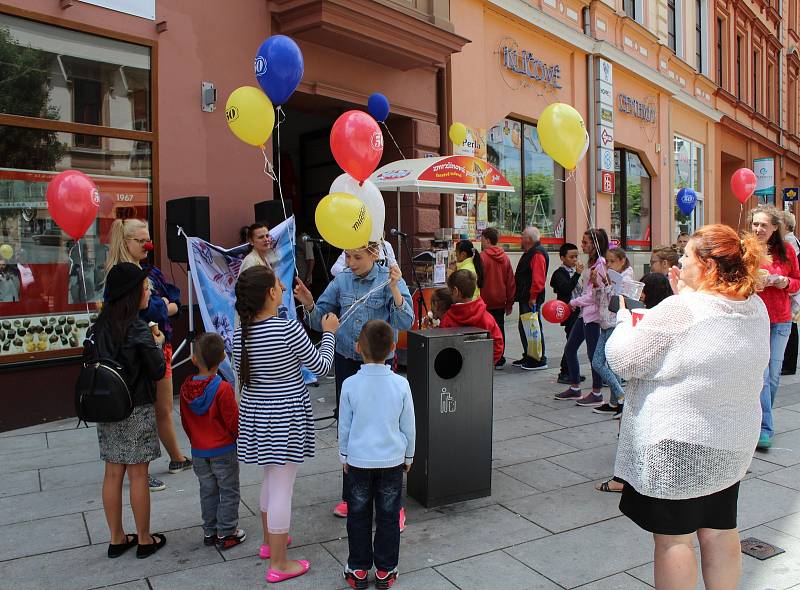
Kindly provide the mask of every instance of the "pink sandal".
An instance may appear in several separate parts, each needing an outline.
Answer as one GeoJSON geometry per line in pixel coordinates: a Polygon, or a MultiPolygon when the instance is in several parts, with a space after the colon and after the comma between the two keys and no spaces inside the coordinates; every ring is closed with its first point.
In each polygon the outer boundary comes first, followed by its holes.
{"type": "Polygon", "coordinates": [[[269,568],[265,576],[266,581],[269,583],[277,583],[300,576],[308,572],[311,563],[307,560],[297,560],[297,562],[302,568],[300,571],[291,573],[287,572],[282,572],[269,568]]]}
{"type": "MultiPolygon", "coordinates": [[[[260,559],[269,559],[271,556],[270,546],[267,544],[261,544],[259,554],[260,559]]],[[[287,547],[291,546],[292,540],[291,536],[287,536],[287,547]]]]}

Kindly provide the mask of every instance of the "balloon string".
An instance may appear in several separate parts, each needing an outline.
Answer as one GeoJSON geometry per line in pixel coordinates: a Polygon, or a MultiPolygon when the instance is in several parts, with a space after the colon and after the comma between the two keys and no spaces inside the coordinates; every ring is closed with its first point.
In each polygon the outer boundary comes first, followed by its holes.
{"type": "Polygon", "coordinates": [[[261,149],[264,159],[264,167],[263,171],[265,175],[266,175],[274,181],[277,182],[275,171],[271,163],[268,158],[265,145],[261,145],[261,149]]]}
{"type": "Polygon", "coordinates": [[[741,223],[743,211],[743,203],[740,203],[740,209],[738,222],[737,227],[738,231],[741,232],[741,223]]]}
{"type": "Polygon", "coordinates": [[[575,179],[576,192],[578,193],[578,199],[584,212],[587,222],[589,234],[596,248],[596,253],[598,257],[602,256],[597,238],[597,231],[590,231],[594,229],[590,214],[590,209],[586,193],[584,192],[579,167],[577,167],[570,173],[575,179]]]}
{"type": "MultiPolygon", "coordinates": [[[[91,325],[91,316],[89,307],[88,294],[86,286],[85,275],[83,263],[82,250],[81,245],[81,241],[82,240],[78,239],[76,244],[78,249],[79,259],[79,265],[83,289],[84,301],[86,306],[87,320],[91,325]]],[[[71,256],[72,251],[71,249],[70,256],[71,256]]]]}
{"type": "Polygon", "coordinates": [[[384,121],[379,122],[384,128],[392,141],[398,152],[404,160],[406,159],[405,155],[404,155],[399,146],[388,127],[384,121]]]}
{"type": "Polygon", "coordinates": [[[353,313],[365,303],[369,296],[376,292],[381,290],[386,286],[390,284],[391,280],[389,279],[374,287],[363,296],[355,300],[349,308],[339,319],[340,326],[344,324],[352,315],[353,313]]]}
{"type": "MultiPolygon", "coordinates": [[[[284,216],[284,221],[288,221],[288,216],[284,196],[282,191],[281,172],[281,146],[280,127],[286,121],[286,116],[280,105],[276,109],[276,118],[277,122],[275,127],[275,131],[277,155],[277,170],[273,178],[276,182],[284,216]]],[[[297,256],[295,256],[296,240],[295,232],[293,230],[289,235],[291,247],[293,264],[295,272],[295,277],[299,277],[299,270],[297,266],[297,256]]]]}

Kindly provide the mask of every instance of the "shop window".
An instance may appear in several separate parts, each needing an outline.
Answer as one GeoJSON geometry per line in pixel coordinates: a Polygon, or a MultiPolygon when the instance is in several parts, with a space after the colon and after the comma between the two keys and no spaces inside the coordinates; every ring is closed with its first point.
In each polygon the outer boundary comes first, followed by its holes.
{"type": "Polygon", "coordinates": [[[651,246],[650,212],[651,208],[651,178],[637,153],[623,149],[615,149],[615,192],[612,198],[610,238],[626,250],[633,251],[649,250],[651,246]]]}
{"type": "Polygon", "coordinates": [[[704,224],[704,146],[700,143],[675,135],[673,147],[673,159],[674,163],[672,205],[674,211],[675,229],[675,235],[683,230],[690,235],[704,224]],[[681,212],[676,203],[677,193],[682,188],[692,188],[697,196],[697,203],[693,212],[687,216],[681,212]]]}
{"type": "MultiPolygon", "coordinates": [[[[0,13],[0,80],[14,80],[14,84],[6,84],[0,94],[0,113],[50,119],[64,122],[87,123],[128,130],[151,131],[150,101],[150,47],[143,46],[58,27],[0,13]]],[[[100,149],[98,142],[85,135],[75,137],[75,146],[100,149]]]]}
{"type": "Polygon", "coordinates": [[[541,147],[536,126],[511,119],[504,119],[502,123],[489,131],[487,145],[487,156],[489,161],[500,169],[516,190],[512,193],[488,193],[488,226],[496,226],[501,235],[501,241],[507,243],[512,250],[520,250],[520,233],[527,225],[533,225],[540,229],[544,246],[551,250],[557,250],[560,244],[564,243],[565,222],[564,193],[564,170],[545,153],[541,147]]]}

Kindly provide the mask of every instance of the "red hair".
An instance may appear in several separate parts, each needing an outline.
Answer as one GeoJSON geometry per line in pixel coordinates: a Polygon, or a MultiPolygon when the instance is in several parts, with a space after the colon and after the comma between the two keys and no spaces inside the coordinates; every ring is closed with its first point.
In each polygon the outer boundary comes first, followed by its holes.
{"type": "Polygon", "coordinates": [[[699,289],[715,292],[724,297],[747,297],[753,294],[758,280],[758,271],[765,259],[766,252],[753,233],[743,232],[740,237],[730,226],[720,224],[706,225],[693,234],[690,239],[694,253],[705,269],[697,285],[699,289]]]}

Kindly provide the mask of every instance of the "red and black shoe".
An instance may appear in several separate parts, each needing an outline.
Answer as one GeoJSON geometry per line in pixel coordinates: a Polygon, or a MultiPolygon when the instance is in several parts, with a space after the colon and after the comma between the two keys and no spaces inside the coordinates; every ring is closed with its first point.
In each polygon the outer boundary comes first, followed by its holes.
{"type": "Polygon", "coordinates": [[[348,585],[352,588],[361,590],[368,588],[369,583],[368,580],[368,571],[364,570],[353,570],[347,565],[346,565],[343,572],[343,576],[348,585]]]}
{"type": "Polygon", "coordinates": [[[396,580],[397,580],[398,574],[397,567],[390,571],[376,570],[375,588],[379,590],[387,590],[392,587],[396,580]]]}
{"type": "Polygon", "coordinates": [[[246,537],[245,531],[241,529],[237,529],[233,534],[223,537],[219,537],[217,541],[218,545],[221,549],[226,550],[234,547],[240,544],[245,541],[246,537]]]}

